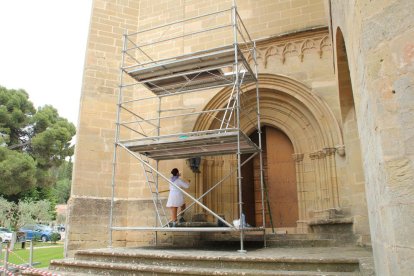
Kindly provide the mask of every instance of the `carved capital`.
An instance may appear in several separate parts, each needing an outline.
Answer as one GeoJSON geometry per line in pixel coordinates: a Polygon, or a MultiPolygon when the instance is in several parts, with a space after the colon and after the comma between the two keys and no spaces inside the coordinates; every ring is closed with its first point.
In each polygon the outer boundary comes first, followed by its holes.
{"type": "Polygon", "coordinates": [[[336,147],[336,151],[338,155],[342,157],[345,156],[345,145],[337,145],[336,147]]]}
{"type": "Polygon", "coordinates": [[[334,147],[327,147],[323,149],[323,150],[326,155],[326,156],[330,156],[335,154],[336,148],[334,147]]]}
{"type": "Polygon", "coordinates": [[[221,168],[224,164],[224,160],[222,159],[218,160],[216,160],[216,165],[220,166],[221,168]]]}
{"type": "Polygon", "coordinates": [[[213,166],[215,162],[215,160],[207,159],[206,161],[205,159],[205,164],[208,166],[213,166]]]}
{"type": "Polygon", "coordinates": [[[326,153],[322,150],[318,151],[317,151],[309,154],[309,156],[311,160],[324,158],[326,155],[326,153]]]}
{"type": "Polygon", "coordinates": [[[303,161],[304,155],[303,153],[294,153],[296,154],[292,154],[292,159],[296,162],[298,163],[303,161]]]}
{"type": "Polygon", "coordinates": [[[309,156],[311,160],[319,159],[318,158],[318,152],[312,152],[314,153],[310,153],[309,156]]]}

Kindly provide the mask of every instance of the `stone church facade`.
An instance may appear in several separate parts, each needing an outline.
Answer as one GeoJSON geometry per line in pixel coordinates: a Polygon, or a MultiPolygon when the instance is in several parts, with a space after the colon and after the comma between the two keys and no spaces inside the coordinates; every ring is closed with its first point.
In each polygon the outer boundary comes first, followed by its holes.
{"type": "MultiPolygon", "coordinates": [[[[238,10],[251,36],[257,42],[260,100],[264,142],[264,168],[274,226],[285,233],[311,233],[328,225],[339,225],[353,233],[350,243],[373,247],[377,275],[409,275],[413,268],[414,246],[413,167],[414,47],[414,3],[410,0],[367,1],[363,0],[237,0],[238,10]]],[[[68,255],[79,249],[108,247],[114,142],[120,66],[123,34],[127,28],[129,32],[232,7],[232,1],[194,0],[94,0],[86,56],[80,109],[71,198],[69,202],[68,229],[65,248],[68,255]]],[[[114,224],[122,226],[151,225],[155,219],[139,163],[122,151],[117,157],[118,169],[114,208],[114,224]]],[[[191,185],[189,193],[199,196],[236,166],[234,155],[202,158],[198,173],[194,173],[186,160],[160,161],[160,169],[167,177],[172,167],[181,168],[183,176],[191,185]]],[[[238,218],[236,178],[230,178],[203,200],[207,205],[230,221],[238,218]]],[[[227,88],[177,97],[170,105],[195,111],[225,107],[227,88]]],[[[245,201],[247,221],[253,225],[261,225],[260,207],[257,201],[257,160],[253,160],[243,171],[243,178],[249,180],[245,201]]],[[[135,246],[154,243],[154,234],[130,231],[116,231],[113,236],[114,246],[135,246]]],[[[217,123],[206,115],[175,120],[169,127],[179,131],[209,130],[217,123]]],[[[201,40],[183,39],[181,44],[169,49],[160,49],[177,55],[211,47],[223,37],[207,37],[201,40]]],[[[159,241],[167,244],[200,239],[199,233],[163,235],[159,241]]],[[[253,135],[250,122],[241,120],[241,127],[246,134],[253,135]]],[[[246,98],[255,97],[255,87],[246,85],[246,98]]],[[[183,33],[195,26],[183,25],[183,33]]],[[[138,91],[131,89],[128,95],[132,98],[138,91]]],[[[203,213],[201,209],[195,207],[193,214],[203,213]]],[[[151,110],[153,105],[143,107],[151,110]]],[[[212,22],[201,22],[207,26],[212,22]]]]}

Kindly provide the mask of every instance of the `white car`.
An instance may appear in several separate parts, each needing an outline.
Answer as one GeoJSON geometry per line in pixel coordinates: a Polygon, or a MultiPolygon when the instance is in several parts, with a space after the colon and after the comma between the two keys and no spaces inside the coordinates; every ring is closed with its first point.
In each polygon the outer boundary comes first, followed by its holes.
{"type": "Polygon", "coordinates": [[[12,231],[9,230],[9,229],[2,227],[0,227],[0,242],[9,241],[9,243],[12,239],[12,231]]]}

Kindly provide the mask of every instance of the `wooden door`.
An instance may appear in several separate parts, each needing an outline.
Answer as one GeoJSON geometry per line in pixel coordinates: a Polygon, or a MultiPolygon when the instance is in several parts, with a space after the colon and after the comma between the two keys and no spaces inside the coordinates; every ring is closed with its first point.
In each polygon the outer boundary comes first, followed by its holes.
{"type": "MultiPolygon", "coordinates": [[[[254,206],[255,198],[255,183],[254,175],[255,173],[254,168],[254,164],[253,160],[249,160],[241,169],[242,181],[242,186],[243,208],[243,212],[245,215],[246,222],[250,225],[255,226],[256,224],[255,210],[254,206]]],[[[249,155],[242,155],[241,160],[243,163],[247,159],[249,155]]]]}
{"type": "Polygon", "coordinates": [[[265,132],[266,138],[266,182],[274,227],[296,227],[297,220],[299,219],[298,210],[298,201],[296,179],[295,163],[292,158],[293,150],[293,146],[289,138],[281,131],[275,128],[267,127],[265,132]]]}
{"type": "MultiPolygon", "coordinates": [[[[264,127],[262,130],[262,144],[263,154],[264,180],[267,187],[271,213],[274,227],[296,227],[296,222],[299,218],[298,211],[298,203],[295,166],[292,156],[293,152],[293,146],[289,138],[281,131],[271,127],[264,127]]],[[[254,226],[262,226],[263,222],[262,217],[261,187],[260,182],[260,162],[258,154],[242,168],[243,188],[243,211],[246,216],[247,223],[254,226]]],[[[265,202],[266,227],[271,227],[269,211],[265,202]]],[[[257,134],[254,134],[249,137],[258,144],[257,134]]],[[[242,156],[243,162],[247,156],[242,156]]]]}

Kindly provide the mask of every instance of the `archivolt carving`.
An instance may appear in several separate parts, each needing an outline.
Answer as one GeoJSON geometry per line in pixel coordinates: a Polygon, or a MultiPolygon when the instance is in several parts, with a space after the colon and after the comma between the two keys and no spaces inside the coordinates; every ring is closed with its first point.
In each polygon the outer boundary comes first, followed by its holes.
{"type": "MultiPolygon", "coordinates": [[[[311,89],[297,81],[287,77],[268,74],[259,74],[259,85],[261,93],[261,114],[263,114],[262,121],[266,124],[275,125],[282,130],[290,137],[296,152],[308,153],[316,151],[321,151],[327,148],[334,148],[338,145],[343,144],[341,132],[338,124],[332,112],[325,102],[311,92],[311,89]],[[300,142],[293,137],[313,137],[300,142]],[[307,144],[306,148],[303,143],[307,144]]],[[[204,110],[210,110],[221,107],[226,105],[231,88],[226,88],[217,93],[207,105],[204,110]]],[[[194,127],[195,130],[200,130],[209,129],[213,123],[214,119],[212,116],[200,116],[194,127]]],[[[255,85],[248,85],[242,88],[246,102],[255,105],[255,85]]],[[[246,133],[250,133],[250,122],[240,122],[246,133]]],[[[245,110],[254,109],[254,106],[244,106],[245,110]]]]}
{"type": "MultiPolygon", "coordinates": [[[[288,136],[292,143],[295,154],[291,155],[296,165],[300,209],[299,220],[308,220],[308,213],[312,210],[321,210],[338,207],[338,192],[335,159],[336,145],[343,145],[342,135],[338,124],[332,112],[326,103],[314,94],[309,87],[297,81],[287,77],[268,74],[260,74],[259,78],[260,100],[260,111],[262,124],[280,129],[288,136]]],[[[206,106],[205,111],[225,106],[232,89],[227,88],[218,92],[206,106]]],[[[245,110],[254,110],[255,100],[255,85],[247,85],[242,89],[247,105],[245,110]]],[[[204,130],[212,128],[216,122],[212,116],[201,115],[195,124],[194,130],[204,130]]],[[[255,128],[248,119],[241,119],[241,129],[249,135],[255,128]]],[[[228,210],[237,210],[237,206],[234,206],[228,210]]],[[[213,173],[206,178],[213,178],[213,173]]],[[[232,192],[238,190],[234,188],[232,192]]]]}

